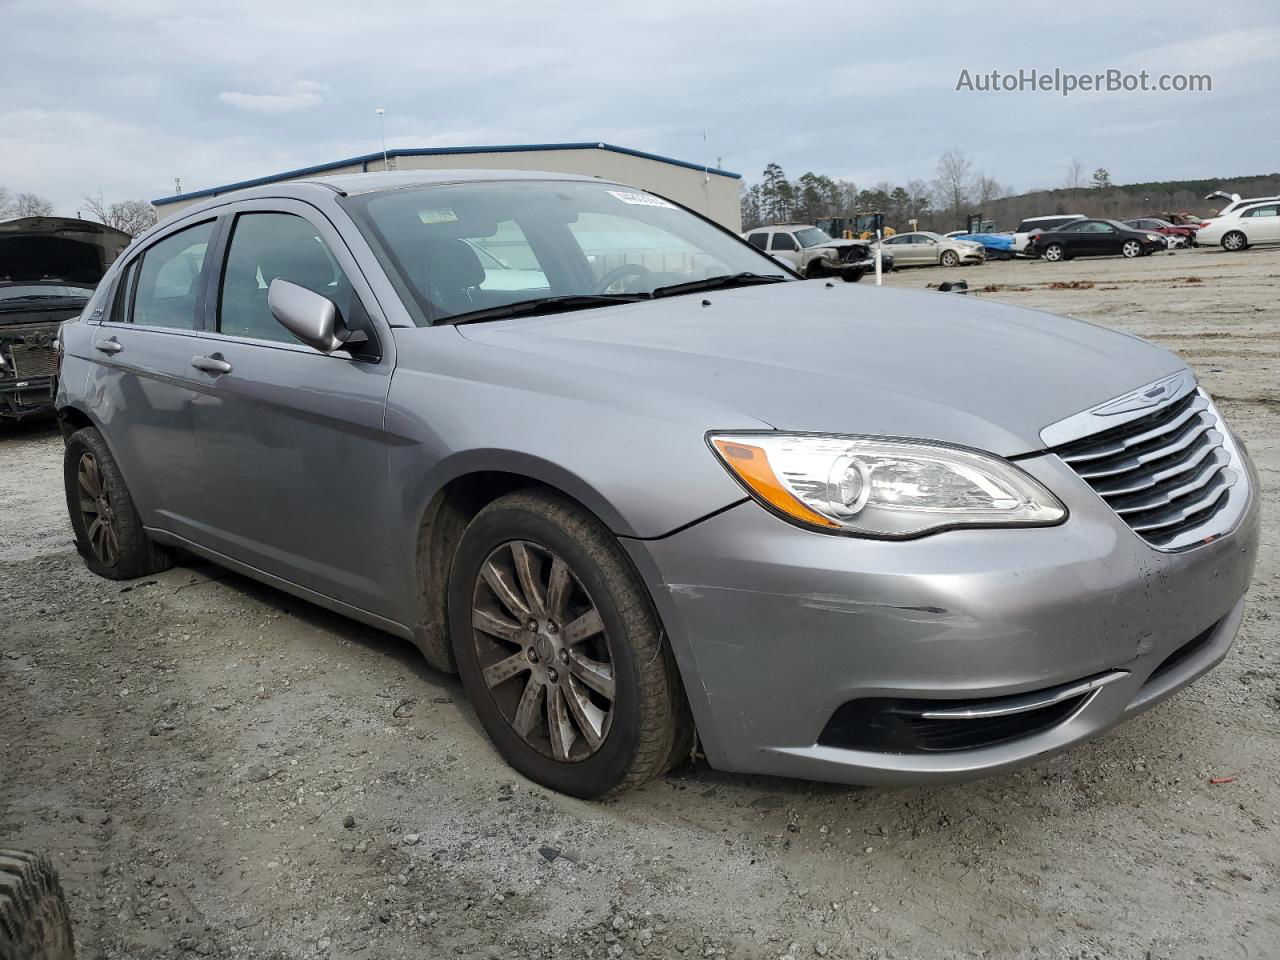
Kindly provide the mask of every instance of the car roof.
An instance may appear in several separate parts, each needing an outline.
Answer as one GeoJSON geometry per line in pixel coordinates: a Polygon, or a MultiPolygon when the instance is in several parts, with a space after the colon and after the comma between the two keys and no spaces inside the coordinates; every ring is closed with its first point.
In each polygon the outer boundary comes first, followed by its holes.
{"type": "MultiPolygon", "coordinates": [[[[307,199],[355,195],[417,187],[458,183],[543,180],[566,182],[589,182],[621,186],[610,180],[562,172],[473,168],[355,173],[276,182],[234,190],[211,197],[178,211],[177,219],[185,219],[194,214],[233,202],[253,199],[276,198],[307,199]]],[[[171,222],[163,219],[160,224],[171,222]]]]}

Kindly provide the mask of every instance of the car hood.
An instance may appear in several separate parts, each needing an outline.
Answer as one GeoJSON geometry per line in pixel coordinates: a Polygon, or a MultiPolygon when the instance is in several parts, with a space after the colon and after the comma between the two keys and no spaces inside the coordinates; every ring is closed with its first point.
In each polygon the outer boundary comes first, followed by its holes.
{"type": "Polygon", "coordinates": [[[972,446],[1009,457],[1042,449],[1042,428],[1185,366],[1176,355],[1133,336],[1051,314],[964,296],[808,281],[759,286],[533,318],[458,326],[468,340],[574,365],[566,376],[596,375],[629,390],[651,389],[664,399],[686,396],[694,416],[699,395],[712,402],[711,409],[733,408],[775,429],[933,439],[972,446]]]}
{"type": "Polygon", "coordinates": [[[108,268],[131,241],[128,234],[100,223],[70,218],[46,217],[27,217],[0,223],[0,281],[23,281],[58,280],[88,285],[97,285],[108,268]]]}

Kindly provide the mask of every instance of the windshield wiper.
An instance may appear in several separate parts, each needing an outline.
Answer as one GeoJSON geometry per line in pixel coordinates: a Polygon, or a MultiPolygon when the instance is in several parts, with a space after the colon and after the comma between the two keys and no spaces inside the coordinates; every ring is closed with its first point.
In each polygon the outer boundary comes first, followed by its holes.
{"type": "Polygon", "coordinates": [[[38,295],[26,295],[14,297],[0,298],[0,303],[7,303],[51,300],[74,299],[88,299],[84,296],[68,294],[40,294],[38,295]]]}
{"type": "Polygon", "coordinates": [[[655,288],[652,295],[655,298],[728,287],[784,282],[787,278],[780,274],[764,275],[748,272],[743,272],[713,277],[655,288]]]}
{"type": "Polygon", "coordinates": [[[443,318],[439,323],[455,325],[529,315],[563,312],[594,307],[636,302],[650,299],[650,294],[575,294],[571,295],[548,296],[466,312],[443,318]]]}

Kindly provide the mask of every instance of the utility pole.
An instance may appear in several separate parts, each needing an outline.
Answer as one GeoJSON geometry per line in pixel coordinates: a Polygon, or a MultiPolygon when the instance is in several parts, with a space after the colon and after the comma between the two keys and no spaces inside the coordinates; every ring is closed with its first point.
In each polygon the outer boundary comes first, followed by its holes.
{"type": "Polygon", "coordinates": [[[381,134],[382,148],[382,152],[384,163],[384,171],[389,169],[388,157],[386,144],[385,131],[385,108],[378,107],[374,109],[379,118],[381,134]]]}

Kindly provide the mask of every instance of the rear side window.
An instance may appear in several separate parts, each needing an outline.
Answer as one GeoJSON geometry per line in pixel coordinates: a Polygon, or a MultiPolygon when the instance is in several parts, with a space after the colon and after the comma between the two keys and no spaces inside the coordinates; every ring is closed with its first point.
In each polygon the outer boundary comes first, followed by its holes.
{"type": "Polygon", "coordinates": [[[1268,206],[1253,208],[1242,214],[1242,217],[1260,218],[1267,217],[1274,217],[1280,214],[1280,206],[1276,205],[1270,205],[1268,206]]]}
{"type": "Polygon", "coordinates": [[[771,250],[796,250],[796,245],[794,239],[789,233],[779,233],[773,234],[771,250]]]}
{"type": "Polygon", "coordinates": [[[364,316],[352,286],[314,226],[304,218],[292,214],[265,212],[240,214],[236,219],[228,250],[219,299],[219,330],[224,334],[285,343],[300,342],[272,317],[268,305],[268,292],[271,281],[278,278],[300,285],[333,301],[343,322],[351,329],[364,329],[364,316]]]}
{"type": "Polygon", "coordinates": [[[139,266],[130,269],[131,274],[136,274],[131,319],[135,324],[189,330],[198,328],[197,303],[209,242],[213,234],[214,222],[210,221],[178,232],[153,245],[143,253],[139,266]]]}

